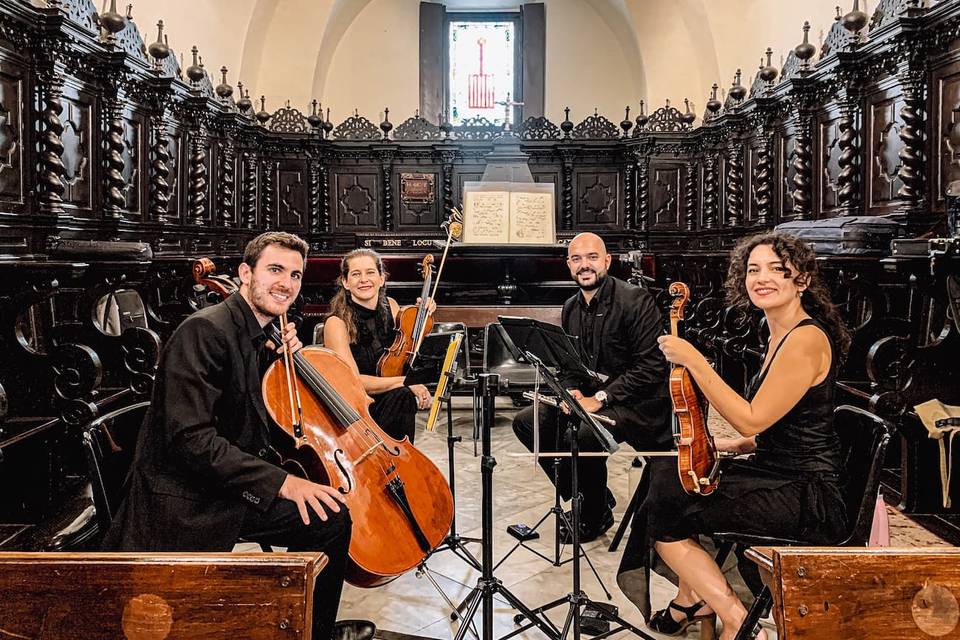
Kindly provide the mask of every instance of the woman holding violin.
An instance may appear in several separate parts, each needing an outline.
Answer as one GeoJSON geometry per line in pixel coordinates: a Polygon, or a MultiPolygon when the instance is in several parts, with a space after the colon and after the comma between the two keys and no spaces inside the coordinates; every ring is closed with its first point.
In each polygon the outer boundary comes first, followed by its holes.
{"type": "MultiPolygon", "coordinates": [[[[369,411],[374,420],[387,433],[397,439],[408,437],[412,443],[415,436],[415,417],[418,410],[428,408],[431,401],[430,393],[424,385],[405,386],[403,375],[379,375],[378,364],[395,339],[397,331],[397,318],[400,308],[396,301],[385,294],[386,273],[380,255],[370,249],[354,249],[343,257],[338,282],[340,289],[331,301],[329,314],[324,325],[324,345],[342,356],[359,375],[364,388],[374,399],[369,411]]],[[[427,314],[432,314],[435,306],[432,300],[428,300],[427,314]]]]}
{"type": "Polygon", "coordinates": [[[681,635],[690,624],[719,617],[723,624],[722,639],[733,639],[747,611],[708,552],[700,545],[699,535],[727,531],[803,539],[813,544],[831,544],[842,535],[845,525],[845,509],[840,490],[841,458],[833,417],[836,373],[851,341],[820,277],[812,248],[802,241],[783,234],[765,233],[743,240],[732,252],[726,285],[728,303],[746,309],[751,305],[763,312],[770,335],[760,370],[742,396],[725,383],[699,351],[681,337],[669,335],[659,337],[660,348],[669,362],[685,368],[711,406],[741,435],[737,439],[715,440],[716,450],[740,454],[753,453],[749,459],[726,460],[716,489],[707,495],[683,490],[675,461],[657,460],[649,471],[650,488],[634,522],[618,581],[637,603],[629,571],[650,562],[650,545],[679,580],[679,592],[666,608],[649,617],[649,602],[638,602],[652,629],[667,635],[681,635]]]}

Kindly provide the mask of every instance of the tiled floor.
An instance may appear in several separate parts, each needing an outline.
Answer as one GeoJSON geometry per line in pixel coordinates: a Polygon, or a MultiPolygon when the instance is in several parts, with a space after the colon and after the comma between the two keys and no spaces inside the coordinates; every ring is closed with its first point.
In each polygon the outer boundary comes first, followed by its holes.
{"type": "MultiPolygon", "coordinates": [[[[442,596],[426,576],[411,572],[383,587],[372,589],[345,588],[339,618],[365,618],[375,621],[381,630],[436,639],[453,637],[459,625],[451,621],[448,600],[459,603],[476,584],[479,574],[448,550],[429,558],[425,568],[444,592],[442,596]]],[[[508,523],[534,524],[554,502],[553,487],[531,459],[515,456],[525,451],[516,439],[509,425],[514,410],[507,404],[498,410],[496,426],[492,431],[492,447],[497,463],[493,477],[494,531],[494,558],[498,560],[517,542],[504,531],[508,523]]],[[[571,591],[572,572],[570,563],[557,567],[521,547],[494,572],[504,585],[527,606],[536,607],[571,591]]],[[[480,458],[473,456],[471,412],[467,408],[454,410],[454,431],[464,439],[456,447],[457,527],[462,536],[480,536],[480,458]]],[[[581,568],[582,588],[592,599],[615,604],[624,618],[643,628],[643,621],[636,608],[620,593],[614,580],[621,553],[606,552],[615,528],[598,540],[584,546],[610,595],[609,599],[585,562],[581,568]]],[[[631,467],[632,455],[625,454],[608,461],[609,485],[618,501],[615,511],[618,524],[640,473],[631,467]]],[[[947,544],[888,508],[893,546],[922,546],[947,544]]],[[[443,432],[417,434],[417,445],[447,473],[445,420],[439,421],[443,432]]],[[[495,605],[494,625],[497,638],[514,629],[513,610],[498,596],[495,605]]],[[[552,517],[540,530],[541,538],[529,544],[549,556],[553,555],[554,528],[552,517]]],[[[665,605],[674,593],[672,585],[657,577],[653,595],[655,609],[665,605]]],[[[550,618],[561,625],[568,608],[564,606],[553,609],[550,618]]],[[[528,630],[520,638],[544,638],[540,631],[528,630]]],[[[469,548],[479,556],[479,545],[471,544],[469,548]]],[[[725,425],[713,424],[714,431],[722,432],[725,425]]],[[[570,557],[569,549],[565,549],[564,560],[570,557]]],[[[478,630],[481,616],[474,617],[478,630]]],[[[697,637],[693,626],[689,637],[697,637]]]]}

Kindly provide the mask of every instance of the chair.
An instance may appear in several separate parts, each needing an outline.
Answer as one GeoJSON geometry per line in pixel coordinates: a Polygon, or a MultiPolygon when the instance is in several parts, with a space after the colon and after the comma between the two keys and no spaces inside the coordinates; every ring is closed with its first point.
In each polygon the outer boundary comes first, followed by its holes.
{"type": "MultiPolygon", "coordinates": [[[[151,402],[145,401],[115,410],[96,419],[84,428],[82,437],[90,479],[98,529],[105,534],[123,497],[125,481],[132,463],[139,431],[151,402]]],[[[272,551],[270,545],[259,543],[264,552],[272,551]]]]}
{"type": "Polygon", "coordinates": [[[313,336],[312,345],[323,346],[324,342],[323,339],[325,322],[321,321],[316,324],[313,329],[313,336]]]}
{"type": "Polygon", "coordinates": [[[103,534],[107,531],[122,497],[125,479],[131,466],[140,428],[150,403],[144,401],[115,410],[94,420],[83,429],[82,437],[91,484],[98,528],[103,534]]]}
{"type": "MultiPolygon", "coordinates": [[[[844,537],[833,546],[866,546],[870,534],[886,448],[896,428],[891,423],[863,409],[847,405],[840,405],[834,413],[843,454],[845,478],[843,488],[843,496],[846,504],[848,528],[844,537]]],[[[721,532],[713,535],[722,546],[718,554],[718,564],[722,564],[735,544],[745,547],[764,546],[805,546],[809,544],[795,539],[767,537],[733,532],[721,532]]],[[[763,585],[737,635],[735,640],[748,640],[754,637],[759,620],[772,605],[772,596],[768,587],[763,585]]]]}

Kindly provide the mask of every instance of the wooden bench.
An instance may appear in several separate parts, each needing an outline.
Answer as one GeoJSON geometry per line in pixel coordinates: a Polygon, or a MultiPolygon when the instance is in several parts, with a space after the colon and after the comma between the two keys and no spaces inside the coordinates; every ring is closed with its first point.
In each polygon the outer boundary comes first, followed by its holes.
{"type": "Polygon", "coordinates": [[[778,640],[821,640],[827,638],[843,639],[900,640],[910,638],[960,638],[960,548],[919,548],[913,549],[791,547],[771,548],[754,547],[745,554],[758,565],[762,577],[773,596],[773,615],[778,631],[778,640]]]}
{"type": "Polygon", "coordinates": [[[195,638],[231,640],[308,639],[311,635],[314,580],[328,560],[322,553],[0,553],[0,636],[13,638],[158,640],[195,638]]]}

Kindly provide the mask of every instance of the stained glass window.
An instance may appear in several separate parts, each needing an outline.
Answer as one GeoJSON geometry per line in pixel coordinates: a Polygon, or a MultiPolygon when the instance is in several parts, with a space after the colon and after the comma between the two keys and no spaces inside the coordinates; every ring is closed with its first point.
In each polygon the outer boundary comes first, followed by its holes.
{"type": "Polygon", "coordinates": [[[504,104],[514,95],[516,24],[512,21],[488,21],[450,20],[449,25],[449,112],[449,120],[455,126],[476,118],[483,118],[496,125],[503,124],[505,115],[504,104]]]}

